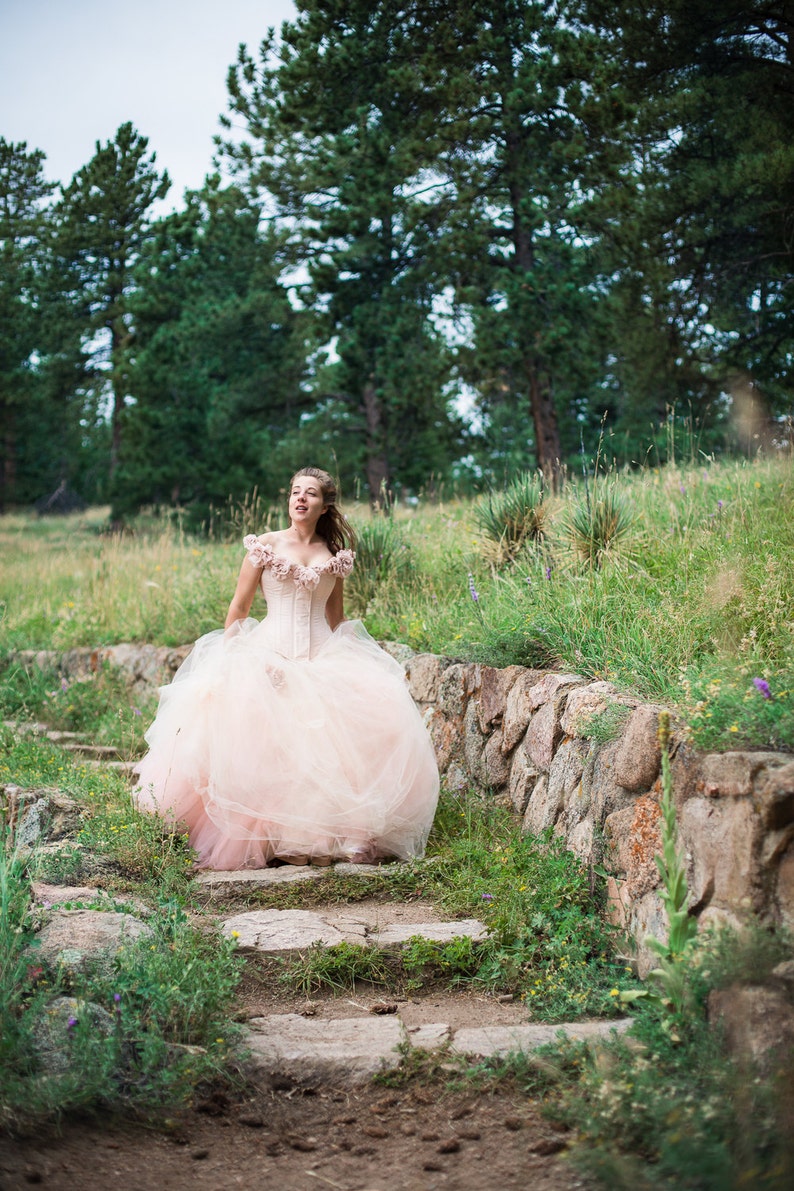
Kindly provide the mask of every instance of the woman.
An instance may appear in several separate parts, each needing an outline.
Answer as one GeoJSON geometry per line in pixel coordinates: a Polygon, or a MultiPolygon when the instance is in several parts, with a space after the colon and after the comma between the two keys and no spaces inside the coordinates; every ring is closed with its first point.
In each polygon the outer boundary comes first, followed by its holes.
{"type": "Polygon", "coordinates": [[[311,466],[294,475],[289,491],[289,529],[244,538],[246,551],[225,626],[199,639],[170,686],[162,688],[157,716],[146,735],[150,750],[138,766],[137,805],[186,824],[201,866],[219,870],[262,866],[272,861],[321,864],[346,859],[360,863],[422,856],[438,798],[438,772],[431,743],[406,686],[402,668],[374,642],[360,623],[344,620],[342,583],[354,566],[354,533],[336,505],[335,485],[329,474],[311,466]],[[267,601],[267,615],[261,622],[248,617],[258,588],[267,601]]]}

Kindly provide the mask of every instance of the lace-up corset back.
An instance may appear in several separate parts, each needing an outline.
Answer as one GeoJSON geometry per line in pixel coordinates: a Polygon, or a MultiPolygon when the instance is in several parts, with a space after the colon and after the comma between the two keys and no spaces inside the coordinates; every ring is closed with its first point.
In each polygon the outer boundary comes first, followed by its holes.
{"type": "Polygon", "coordinates": [[[283,656],[295,659],[311,659],[331,636],[332,631],[325,617],[325,607],[338,577],[346,577],[353,568],[354,554],[349,550],[342,550],[335,556],[316,566],[303,567],[275,553],[272,546],[263,544],[252,534],[243,540],[251,564],[261,570],[260,585],[267,603],[267,616],[262,626],[269,646],[283,656]]]}

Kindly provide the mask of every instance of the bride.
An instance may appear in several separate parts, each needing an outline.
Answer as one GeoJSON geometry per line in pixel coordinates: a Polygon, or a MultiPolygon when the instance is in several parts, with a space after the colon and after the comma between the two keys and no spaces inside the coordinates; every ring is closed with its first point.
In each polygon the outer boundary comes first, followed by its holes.
{"type": "Polygon", "coordinates": [[[431,742],[406,686],[403,670],[368,634],[361,623],[344,619],[343,587],[355,561],[353,531],[337,506],[335,485],[329,473],[309,466],[294,476],[289,489],[289,529],[244,538],[246,551],[224,627],[200,638],[170,685],[161,689],[157,716],[145,736],[150,750],[136,767],[138,781],[135,796],[138,806],[185,825],[201,866],[217,870],[262,866],[272,861],[325,864],[345,859],[360,863],[422,856],[435,811],[440,781],[431,742]],[[249,616],[258,589],[264,594],[268,612],[261,622],[249,616]]]}

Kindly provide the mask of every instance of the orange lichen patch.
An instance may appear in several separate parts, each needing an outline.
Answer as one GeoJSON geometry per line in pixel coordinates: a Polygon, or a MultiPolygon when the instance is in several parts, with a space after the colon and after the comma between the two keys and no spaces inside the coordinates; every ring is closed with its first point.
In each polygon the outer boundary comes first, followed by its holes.
{"type": "Polygon", "coordinates": [[[634,899],[658,886],[660,878],[654,857],[661,852],[662,846],[660,826],[661,811],[658,803],[646,795],[637,799],[629,834],[627,884],[627,892],[634,899]]]}

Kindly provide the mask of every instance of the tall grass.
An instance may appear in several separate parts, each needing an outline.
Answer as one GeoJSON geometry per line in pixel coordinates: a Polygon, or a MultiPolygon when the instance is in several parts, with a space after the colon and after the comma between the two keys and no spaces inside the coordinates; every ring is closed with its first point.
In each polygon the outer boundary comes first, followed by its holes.
{"type": "MultiPolygon", "coordinates": [[[[493,557],[493,534],[483,532],[475,502],[454,500],[395,510],[385,545],[410,559],[410,567],[360,558],[368,578],[375,566],[377,585],[362,580],[351,594],[350,614],[361,614],[377,639],[401,640],[417,649],[501,665],[516,663],[560,668],[611,681],[642,696],[663,701],[689,719],[699,740],[712,748],[739,744],[789,748],[794,741],[794,590],[789,578],[794,537],[794,476],[790,459],[752,462],[726,461],[613,474],[606,481],[621,515],[620,534],[592,535],[592,549],[584,550],[570,530],[577,510],[587,507],[583,483],[571,482],[561,497],[544,500],[543,548],[512,551],[502,563],[493,557]],[[479,597],[473,601],[469,574],[479,597]],[[755,682],[767,683],[769,698],[755,682]]],[[[131,538],[102,537],[102,512],[60,519],[0,518],[0,546],[4,559],[0,653],[13,648],[60,648],[125,640],[172,644],[187,642],[221,622],[242,556],[241,545],[190,537],[170,522],[143,522],[131,538]]],[[[353,508],[351,516],[374,557],[384,554],[367,511],[353,508]]]]}

